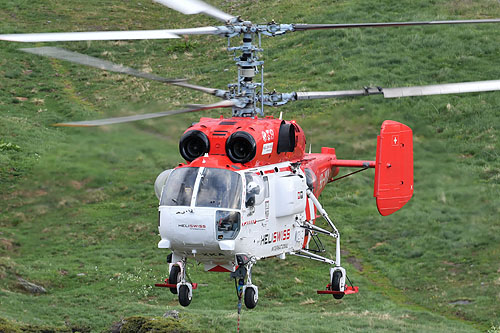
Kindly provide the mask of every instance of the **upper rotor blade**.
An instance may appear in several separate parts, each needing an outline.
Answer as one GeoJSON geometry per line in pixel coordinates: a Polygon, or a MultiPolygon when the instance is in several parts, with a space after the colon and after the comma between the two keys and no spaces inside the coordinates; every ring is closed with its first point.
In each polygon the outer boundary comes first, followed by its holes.
{"type": "Polygon", "coordinates": [[[232,21],[235,17],[220,10],[202,1],[198,0],[153,0],[156,2],[164,5],[180,12],[187,15],[194,14],[198,14],[202,13],[208,15],[224,22],[232,21]]]}
{"type": "Polygon", "coordinates": [[[108,31],[86,32],[72,32],[50,33],[11,34],[4,34],[0,35],[0,40],[20,42],[44,42],[67,41],[81,41],[114,40],[138,40],[161,39],[171,39],[180,38],[179,35],[194,35],[217,34],[219,30],[215,27],[200,27],[198,28],[175,29],[165,30],[149,30],[127,31],[108,31]]]}
{"type": "Polygon", "coordinates": [[[227,101],[222,101],[217,103],[205,105],[199,105],[179,110],[168,111],[153,113],[121,117],[110,118],[97,120],[60,123],[55,124],[52,126],[65,127],[90,127],[107,125],[130,122],[149,119],[162,117],[177,114],[199,111],[220,108],[233,107],[236,103],[229,100],[227,101]]]}
{"type": "Polygon", "coordinates": [[[437,95],[448,94],[455,94],[490,91],[500,91],[500,80],[491,80],[487,81],[467,82],[434,85],[392,88],[367,88],[359,90],[330,91],[318,92],[296,92],[296,100],[319,99],[358,96],[363,96],[383,94],[385,98],[437,95]]]}
{"type": "Polygon", "coordinates": [[[492,23],[500,23],[500,19],[481,19],[479,20],[459,20],[437,21],[425,21],[403,22],[370,23],[339,24],[294,24],[294,30],[299,31],[306,30],[329,29],[361,28],[388,27],[410,26],[431,25],[461,24],[469,24],[492,23]]]}

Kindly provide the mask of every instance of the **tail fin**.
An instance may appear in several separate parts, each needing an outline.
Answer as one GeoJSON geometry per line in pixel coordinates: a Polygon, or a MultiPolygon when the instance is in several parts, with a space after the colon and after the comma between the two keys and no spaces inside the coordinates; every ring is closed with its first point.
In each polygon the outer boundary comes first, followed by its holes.
{"type": "Polygon", "coordinates": [[[391,214],[403,207],[411,198],[413,193],[413,149],[412,130],[407,126],[396,121],[386,120],[382,125],[379,137],[378,135],[375,171],[374,198],[376,197],[377,208],[381,215],[386,216],[391,214]]]}

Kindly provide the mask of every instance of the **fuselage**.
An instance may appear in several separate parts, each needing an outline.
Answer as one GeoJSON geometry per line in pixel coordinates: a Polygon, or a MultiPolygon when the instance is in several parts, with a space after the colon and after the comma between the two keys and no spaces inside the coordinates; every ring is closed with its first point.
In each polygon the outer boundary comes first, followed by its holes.
{"type": "MultiPolygon", "coordinates": [[[[179,257],[192,257],[204,264],[206,270],[234,271],[236,253],[259,258],[278,256],[306,247],[309,240],[306,230],[300,226],[306,221],[314,222],[317,212],[305,193],[309,187],[317,197],[338,170],[332,163],[336,158],[334,148],[324,148],[320,154],[305,154],[305,134],[297,124],[272,118],[260,119],[235,118],[227,119],[202,118],[200,122],[188,129],[186,133],[196,134],[196,140],[203,139],[199,132],[204,134],[209,143],[202,155],[178,167],[169,174],[161,190],[159,213],[160,248],[169,248],[179,257]],[[251,160],[237,164],[226,146],[237,132],[245,132],[244,138],[251,136],[254,141],[248,144],[238,142],[253,155],[251,160]]],[[[241,150],[234,154],[244,159],[245,152],[241,150]]],[[[196,147],[191,151],[199,151],[200,147],[196,147]]],[[[186,146],[186,151],[193,147],[186,146]]]]}

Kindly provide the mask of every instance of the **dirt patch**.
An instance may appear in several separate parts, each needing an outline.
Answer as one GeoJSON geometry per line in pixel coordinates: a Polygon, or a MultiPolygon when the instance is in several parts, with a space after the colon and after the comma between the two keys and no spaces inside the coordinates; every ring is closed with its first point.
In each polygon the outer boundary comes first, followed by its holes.
{"type": "Polygon", "coordinates": [[[82,181],[72,180],[69,182],[70,186],[77,190],[80,190],[82,188],[92,180],[89,178],[83,180],[82,181]]]}
{"type": "Polygon", "coordinates": [[[0,238],[0,249],[6,250],[6,251],[10,252],[14,250],[15,244],[13,240],[12,239],[0,238]]]}
{"type": "Polygon", "coordinates": [[[350,252],[346,250],[341,250],[341,253],[343,257],[343,261],[344,260],[353,266],[359,271],[362,272],[363,270],[362,260],[352,255],[350,255],[350,252]]]}
{"type": "Polygon", "coordinates": [[[87,189],[85,194],[85,198],[83,200],[84,203],[97,203],[103,201],[108,197],[102,188],[94,188],[92,189],[87,189]]]}
{"type": "Polygon", "coordinates": [[[378,247],[386,244],[386,242],[378,242],[372,247],[370,248],[372,249],[376,249],[378,247]]]}
{"type": "Polygon", "coordinates": [[[300,303],[300,305],[306,305],[313,304],[316,302],[311,298],[307,298],[306,300],[300,303]]]}
{"type": "Polygon", "coordinates": [[[373,312],[366,310],[362,312],[347,311],[335,312],[322,312],[321,314],[322,316],[347,317],[360,317],[371,318],[379,320],[398,322],[402,322],[403,317],[396,318],[388,313],[383,313],[373,312]]]}

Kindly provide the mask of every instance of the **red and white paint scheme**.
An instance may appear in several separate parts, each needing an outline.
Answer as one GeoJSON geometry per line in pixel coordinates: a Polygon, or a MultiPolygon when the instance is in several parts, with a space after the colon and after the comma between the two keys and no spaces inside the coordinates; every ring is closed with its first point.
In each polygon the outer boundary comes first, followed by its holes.
{"type": "Polygon", "coordinates": [[[173,250],[169,257],[170,275],[163,287],[170,287],[173,293],[188,294],[188,300],[179,298],[180,304],[187,306],[191,301],[193,286],[186,278],[185,265],[188,258],[204,264],[205,270],[215,272],[231,272],[232,277],[247,280],[243,288],[250,296],[244,298],[248,308],[255,307],[258,297],[258,289],[251,281],[251,268],[260,259],[268,257],[284,258],[288,253],[331,264],[328,289],[318,292],[332,294],[336,298],[358,291],[357,287],[346,286],[346,273],[340,262],[340,234],[317,199],[327,184],[337,176],[341,167],[375,168],[374,195],[381,215],[388,215],[400,209],[411,198],[413,191],[413,167],[412,132],[409,127],[394,121],[384,121],[378,141],[375,161],[343,160],[337,158],[334,148],[323,147],[320,153],[305,153],[306,141],[303,130],[293,121],[285,121],[271,117],[261,118],[236,117],[221,119],[203,118],[184,132],[179,145],[181,154],[187,162],[160,174],[155,183],[155,191],[160,200],[159,213],[159,231],[161,238],[158,248],[173,250]],[[310,244],[319,235],[331,236],[336,242],[336,259],[332,260],[322,256],[323,249],[316,240],[314,250],[310,244]],[[321,215],[327,222],[327,228],[316,226],[315,219],[321,215]]]}
{"type": "Polygon", "coordinates": [[[180,304],[187,307],[198,284],[190,282],[185,269],[188,258],[203,263],[207,271],[230,272],[235,279],[240,311],[243,294],[246,308],[255,308],[258,298],[258,289],[251,281],[252,267],[259,259],[276,256],[284,258],[288,253],[330,264],[330,280],[322,294],[332,294],[335,299],[357,292],[357,287],[346,285],[346,274],[340,259],[340,233],[317,199],[327,184],[369,168],[375,168],[374,194],[379,212],[384,216],[394,213],[409,201],[413,193],[413,169],[412,130],[404,124],[388,120],[383,123],[378,139],[375,161],[342,160],[337,158],[334,148],[323,147],[320,153],[306,153],[306,140],[303,130],[294,122],[264,116],[264,107],[279,107],[291,102],[346,97],[379,96],[395,98],[493,91],[500,91],[500,80],[496,80],[404,87],[365,87],[353,90],[276,92],[264,84],[264,61],[260,55],[263,51],[261,36],[276,37],[295,32],[312,30],[442,25],[447,24],[499,24],[500,19],[360,23],[310,24],[278,23],[273,20],[266,24],[254,23],[223,11],[201,0],[154,0],[158,3],[185,14],[206,14],[224,25],[161,30],[35,33],[25,34],[0,34],[0,40],[20,42],[36,42],[181,38],[187,35],[216,35],[227,39],[227,48],[237,68],[237,81],[227,85],[228,90],[206,87],[190,83],[182,78],[167,78],[57,47],[36,47],[19,49],[25,52],[168,84],[208,94],[222,100],[211,104],[190,104],[183,109],[86,121],[76,121],[53,124],[57,126],[78,127],[103,126],[220,108],[232,108],[232,118],[202,118],[185,131],[179,143],[180,152],[186,163],[160,173],[155,183],[155,191],[160,201],[159,218],[160,248],[169,250],[169,279],[158,286],[170,288],[171,292],[178,295],[180,304]],[[335,238],[335,260],[322,256],[323,248],[319,235],[335,238]],[[360,169],[335,179],[341,167],[360,169]],[[327,224],[323,227],[315,223],[317,216],[323,217],[327,224]],[[230,42],[235,36],[243,40],[238,45],[230,42]]]}
{"type": "Polygon", "coordinates": [[[290,102],[347,97],[378,96],[395,98],[493,91],[500,91],[500,80],[384,88],[379,86],[350,90],[276,92],[264,84],[264,64],[261,40],[263,36],[276,37],[295,32],[313,30],[469,24],[499,24],[500,19],[360,23],[310,24],[278,23],[273,20],[265,24],[259,24],[225,12],[201,0],[154,0],[158,3],[185,14],[206,14],[224,25],[162,30],[71,32],[15,34],[0,34],[0,40],[23,42],[158,39],[180,38],[187,35],[216,35],[227,39],[227,48],[237,68],[237,81],[227,85],[228,90],[206,87],[190,83],[182,78],[167,78],[57,47],[42,47],[22,48],[21,51],[185,88],[211,95],[222,100],[211,104],[190,104],[183,109],[95,120],[58,123],[53,126],[82,127],[110,125],[220,108],[232,108],[232,118],[202,118],[185,131],[179,143],[180,153],[187,163],[161,173],[155,182],[155,191],[160,201],[159,218],[160,248],[173,251],[168,255],[169,279],[158,286],[170,288],[171,292],[178,295],[180,304],[187,307],[198,284],[190,282],[185,269],[188,258],[204,264],[206,271],[229,272],[235,280],[240,312],[242,295],[247,308],[255,308],[258,298],[258,289],[251,281],[252,266],[261,258],[291,254],[330,264],[330,280],[322,294],[332,294],[335,299],[357,292],[357,287],[346,285],[346,271],[341,265],[339,232],[317,199],[327,184],[369,168],[375,168],[374,194],[379,212],[384,216],[394,213],[409,201],[413,193],[413,169],[412,130],[404,124],[388,120],[383,123],[378,139],[375,161],[342,160],[337,158],[334,148],[323,147],[320,153],[306,153],[306,140],[303,130],[294,122],[264,116],[264,107],[280,107],[290,102]],[[324,249],[318,235],[333,237],[336,243],[335,260],[321,256],[324,249]],[[334,179],[342,167],[360,168],[354,172],[334,179]],[[323,216],[327,226],[321,227],[315,223],[317,216],[323,216]],[[230,42],[235,36],[243,40],[238,45],[230,42]]]}

